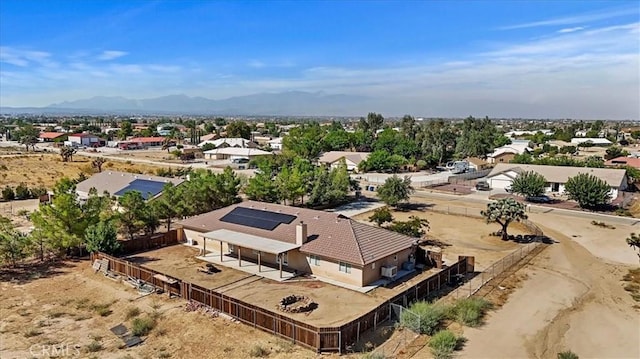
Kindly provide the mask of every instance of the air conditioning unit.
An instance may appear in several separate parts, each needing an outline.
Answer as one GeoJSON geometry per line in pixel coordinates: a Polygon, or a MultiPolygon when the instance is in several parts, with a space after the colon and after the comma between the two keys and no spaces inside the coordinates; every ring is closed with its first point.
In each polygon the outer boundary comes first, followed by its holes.
{"type": "Polygon", "coordinates": [[[382,277],[390,278],[394,278],[397,274],[397,266],[395,266],[383,267],[385,266],[381,267],[381,273],[382,277]]]}

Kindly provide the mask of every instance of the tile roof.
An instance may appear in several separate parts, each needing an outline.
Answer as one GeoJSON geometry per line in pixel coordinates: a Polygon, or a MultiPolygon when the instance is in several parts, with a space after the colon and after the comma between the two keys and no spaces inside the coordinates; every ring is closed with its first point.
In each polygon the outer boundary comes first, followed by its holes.
{"type": "Polygon", "coordinates": [[[302,222],[306,223],[309,241],[303,244],[299,251],[357,265],[365,265],[411,247],[417,239],[384,229],[361,223],[344,216],[334,213],[315,210],[254,201],[246,201],[183,220],[177,223],[185,228],[204,233],[221,229],[225,229],[288,243],[296,243],[296,225],[302,222]],[[220,221],[222,217],[237,207],[251,208],[293,215],[297,217],[291,224],[282,223],[272,230],[261,229],[220,221]]]}
{"type": "Polygon", "coordinates": [[[138,179],[165,183],[172,182],[175,186],[181,183],[185,180],[178,178],[170,178],[148,175],[111,171],[103,171],[92,176],[84,181],[77,184],[76,189],[79,192],[83,192],[88,194],[91,188],[95,188],[100,195],[106,191],[112,195],[126,188],[132,182],[138,179]]]}
{"type": "Polygon", "coordinates": [[[566,183],[569,178],[581,173],[589,173],[603,180],[612,187],[620,187],[625,179],[626,171],[622,169],[598,168],[579,167],[559,166],[535,165],[507,163],[498,163],[486,177],[490,178],[503,173],[511,171],[519,172],[524,171],[533,171],[544,176],[548,182],[557,183],[566,183]]]}
{"type": "Polygon", "coordinates": [[[338,151],[331,151],[324,153],[319,157],[318,162],[321,163],[333,163],[337,161],[342,158],[347,159],[357,165],[361,162],[367,159],[370,154],[369,152],[360,152],[338,151]]]}
{"type": "Polygon", "coordinates": [[[611,159],[605,162],[606,167],[607,166],[629,166],[637,168],[640,168],[640,158],[634,157],[616,157],[618,158],[611,159]]]}
{"type": "Polygon", "coordinates": [[[128,142],[148,143],[157,142],[163,142],[165,139],[165,137],[157,136],[159,137],[137,137],[129,139],[128,142]]]}
{"type": "Polygon", "coordinates": [[[62,136],[67,135],[67,133],[51,132],[42,132],[41,134],[40,132],[39,138],[46,139],[54,139],[62,136]]]}

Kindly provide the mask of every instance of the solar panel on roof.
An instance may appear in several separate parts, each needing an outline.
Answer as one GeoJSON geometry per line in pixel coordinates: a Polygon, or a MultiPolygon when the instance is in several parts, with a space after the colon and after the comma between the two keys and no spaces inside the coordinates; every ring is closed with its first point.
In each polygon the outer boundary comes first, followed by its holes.
{"type": "Polygon", "coordinates": [[[296,216],[267,211],[241,207],[237,207],[220,219],[221,221],[250,227],[268,230],[270,231],[275,229],[279,225],[282,223],[290,224],[296,217],[296,216]]]}
{"type": "Polygon", "coordinates": [[[115,193],[116,196],[121,196],[130,191],[137,191],[141,193],[144,199],[148,199],[150,197],[154,197],[162,191],[164,187],[165,183],[163,182],[155,181],[140,179],[136,179],[129,183],[128,186],[115,193]]]}

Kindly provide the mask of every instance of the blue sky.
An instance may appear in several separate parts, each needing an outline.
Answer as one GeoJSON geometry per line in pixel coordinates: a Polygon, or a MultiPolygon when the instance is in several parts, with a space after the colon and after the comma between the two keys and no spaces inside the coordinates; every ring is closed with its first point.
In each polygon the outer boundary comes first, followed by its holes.
{"type": "Polygon", "coordinates": [[[218,99],[247,94],[295,90],[367,96],[378,100],[379,108],[370,109],[390,115],[409,113],[419,116],[488,116],[640,119],[640,4],[636,1],[414,1],[410,2],[338,1],[92,1],[53,1],[1,0],[0,5],[0,106],[38,106],[95,96],[119,96],[141,98],[180,94],[218,99]]]}

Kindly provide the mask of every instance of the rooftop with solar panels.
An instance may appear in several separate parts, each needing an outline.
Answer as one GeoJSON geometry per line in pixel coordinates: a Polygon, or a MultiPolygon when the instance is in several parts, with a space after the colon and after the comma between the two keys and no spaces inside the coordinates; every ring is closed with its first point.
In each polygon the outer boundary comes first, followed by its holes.
{"type": "Polygon", "coordinates": [[[84,199],[88,198],[90,190],[95,189],[99,195],[107,192],[112,195],[121,196],[130,191],[137,191],[141,193],[144,199],[151,199],[160,195],[164,187],[168,183],[173,183],[175,186],[180,184],[185,180],[178,178],[169,178],[157,176],[124,172],[108,171],[103,171],[92,176],[84,181],[77,184],[76,190],[80,199],[84,199]]]}

